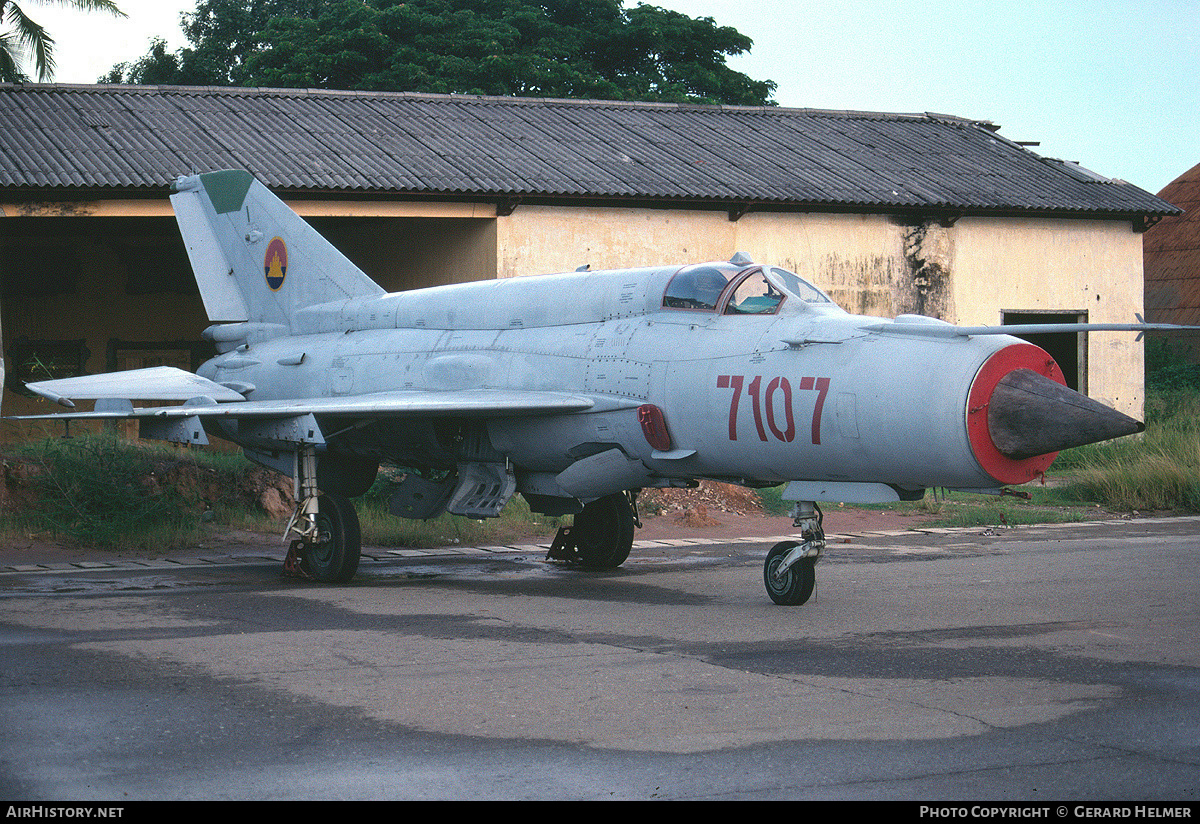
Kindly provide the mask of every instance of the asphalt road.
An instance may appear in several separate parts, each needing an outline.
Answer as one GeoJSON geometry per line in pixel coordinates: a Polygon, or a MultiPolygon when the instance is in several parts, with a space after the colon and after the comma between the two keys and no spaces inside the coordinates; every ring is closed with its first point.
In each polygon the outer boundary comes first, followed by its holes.
{"type": "Polygon", "coordinates": [[[1200,794],[1200,642],[1197,638],[1200,519],[1171,519],[1070,527],[837,537],[819,567],[817,594],[804,607],[775,607],[763,591],[760,568],[768,546],[749,543],[642,547],[615,573],[591,574],[545,563],[539,553],[515,550],[367,560],[351,586],[329,587],[283,577],[278,563],[259,561],[0,573],[0,800],[267,799],[851,799],[1183,802],[1193,806],[1200,794]]]}

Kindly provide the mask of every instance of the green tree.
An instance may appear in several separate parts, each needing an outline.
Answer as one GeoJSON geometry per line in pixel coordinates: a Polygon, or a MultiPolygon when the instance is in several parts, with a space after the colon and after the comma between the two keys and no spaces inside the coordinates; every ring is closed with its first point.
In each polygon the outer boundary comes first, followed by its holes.
{"type": "MultiPolygon", "coordinates": [[[[55,42],[45,29],[28,16],[14,0],[0,0],[0,49],[0,82],[26,82],[29,78],[22,69],[25,56],[31,54],[38,81],[49,81],[52,77],[55,66],[54,51],[55,42]]],[[[51,2],[85,11],[105,11],[120,17],[127,16],[110,0],[37,0],[42,3],[51,2]]]]}
{"type": "Polygon", "coordinates": [[[775,83],[755,80],[728,67],[726,58],[748,52],[753,42],[735,29],[649,5],[625,9],[619,0],[200,0],[195,12],[184,15],[184,30],[190,45],[172,54],[159,40],[139,62],[117,65],[101,82],[195,85],[227,85],[586,98],[759,105],[770,104],[775,83]]]}

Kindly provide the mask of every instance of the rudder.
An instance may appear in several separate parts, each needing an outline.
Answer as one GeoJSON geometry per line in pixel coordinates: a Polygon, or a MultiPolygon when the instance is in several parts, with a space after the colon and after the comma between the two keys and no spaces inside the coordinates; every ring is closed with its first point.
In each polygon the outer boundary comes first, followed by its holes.
{"type": "Polygon", "coordinates": [[[355,297],[381,295],[385,291],[247,171],[229,170],[178,178],[174,185],[171,201],[209,319],[214,322],[252,321],[290,326],[294,312],[307,306],[355,297]]]}

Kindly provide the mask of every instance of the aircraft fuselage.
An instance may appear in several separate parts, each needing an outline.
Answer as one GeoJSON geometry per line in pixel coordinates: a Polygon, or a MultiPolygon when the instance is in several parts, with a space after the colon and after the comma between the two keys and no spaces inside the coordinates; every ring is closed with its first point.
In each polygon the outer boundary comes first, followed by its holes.
{"type": "MultiPolygon", "coordinates": [[[[832,304],[787,293],[772,314],[745,314],[663,305],[678,266],[605,272],[586,272],[439,287],[314,306],[297,313],[294,330],[276,330],[207,362],[199,373],[221,384],[249,387],[251,400],[351,396],[398,390],[451,391],[485,388],[532,391],[568,391],[592,397],[596,407],[581,413],[488,419],[486,428],[493,447],[511,463],[522,487],[570,496],[553,478],[578,462],[614,447],[645,469],[630,466],[631,478],[651,487],[670,479],[717,478],[756,484],[803,480],[876,486],[846,488],[841,495],[852,501],[856,490],[874,501],[878,483],[916,492],[927,487],[986,488],[1033,479],[1041,468],[998,478],[981,468],[968,432],[968,395],[981,366],[996,352],[1021,343],[1007,336],[926,340],[865,330],[888,320],[849,315],[832,304]],[[659,409],[670,443],[651,444],[637,416],[645,404],[659,409]]],[[[400,423],[395,437],[377,436],[383,459],[402,462],[429,455],[427,446],[405,455],[405,445],[419,441],[400,423]]]]}

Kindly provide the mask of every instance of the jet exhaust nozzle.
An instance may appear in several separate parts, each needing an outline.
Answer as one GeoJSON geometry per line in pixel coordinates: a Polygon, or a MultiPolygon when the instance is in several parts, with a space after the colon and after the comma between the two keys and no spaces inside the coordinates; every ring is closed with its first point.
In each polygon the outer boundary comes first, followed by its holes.
{"type": "Polygon", "coordinates": [[[1144,431],[1144,424],[1028,368],[1020,368],[1010,372],[997,383],[991,395],[987,413],[988,432],[998,451],[1006,457],[1017,460],[1054,453],[1064,449],[1102,441],[1144,431]]]}

